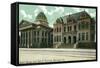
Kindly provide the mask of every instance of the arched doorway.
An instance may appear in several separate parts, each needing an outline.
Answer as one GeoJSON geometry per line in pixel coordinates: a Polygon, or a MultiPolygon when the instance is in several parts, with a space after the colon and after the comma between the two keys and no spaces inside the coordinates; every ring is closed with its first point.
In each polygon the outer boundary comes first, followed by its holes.
{"type": "Polygon", "coordinates": [[[64,37],[64,42],[66,45],[66,37],[64,37]]]}
{"type": "Polygon", "coordinates": [[[73,43],[76,43],[76,36],[73,36],[73,43]]]}
{"type": "Polygon", "coordinates": [[[71,43],[71,36],[69,36],[68,39],[68,43],[71,43]]]}

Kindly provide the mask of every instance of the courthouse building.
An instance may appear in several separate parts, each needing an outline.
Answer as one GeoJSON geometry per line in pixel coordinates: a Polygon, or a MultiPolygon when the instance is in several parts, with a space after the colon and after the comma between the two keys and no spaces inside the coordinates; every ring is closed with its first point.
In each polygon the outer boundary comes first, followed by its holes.
{"type": "Polygon", "coordinates": [[[64,49],[64,47],[68,48],[66,47],[76,48],[77,46],[79,47],[94,48],[95,48],[94,42],[95,38],[95,22],[93,18],[91,18],[91,16],[85,11],[81,11],[83,12],[80,12],[68,15],[58,18],[57,19],[54,24],[53,27],[54,25],[53,30],[53,47],[59,48],[63,47],[64,49]]]}
{"type": "Polygon", "coordinates": [[[52,34],[53,30],[52,28],[48,26],[48,22],[46,17],[44,13],[42,12],[40,12],[37,16],[34,22],[30,22],[25,20],[22,20],[19,25],[19,30],[20,38],[20,42],[19,47],[30,48],[34,47],[35,48],[41,48],[52,47],[53,43],[53,34],[52,36],[53,32],[52,34]]]}
{"type": "Polygon", "coordinates": [[[36,18],[34,22],[31,22],[24,20],[23,19],[19,25],[20,40],[20,44],[19,47],[34,48],[44,48],[48,47],[59,48],[75,48],[79,47],[79,48],[83,47],[88,48],[95,48],[95,41],[94,43],[95,37],[95,21],[86,11],[82,11],[77,13],[66,15],[64,16],[56,19],[53,25],[53,28],[49,27],[47,18],[46,17],[44,13],[42,12],[39,13],[36,18]]]}

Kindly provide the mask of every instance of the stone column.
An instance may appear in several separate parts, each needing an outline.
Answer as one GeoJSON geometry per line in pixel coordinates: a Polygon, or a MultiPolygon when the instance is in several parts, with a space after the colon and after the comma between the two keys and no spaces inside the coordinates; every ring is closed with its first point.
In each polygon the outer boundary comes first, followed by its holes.
{"type": "Polygon", "coordinates": [[[34,32],[36,32],[36,36],[34,37],[36,37],[35,42],[36,40],[36,47],[38,47],[37,42],[37,30],[34,32]]]}
{"type": "Polygon", "coordinates": [[[29,30],[29,47],[31,47],[31,30],[29,30]]]}
{"type": "Polygon", "coordinates": [[[27,37],[28,35],[26,30],[26,48],[28,48],[27,43],[28,43],[27,40],[29,39],[27,37]]]}
{"type": "Polygon", "coordinates": [[[31,42],[32,44],[32,39],[31,30],[30,31],[30,47],[32,46],[31,42]]]}
{"type": "Polygon", "coordinates": [[[82,33],[80,33],[80,40],[82,43],[82,33]]]}
{"type": "Polygon", "coordinates": [[[34,43],[33,45],[34,41],[34,30],[32,30],[32,45],[34,48],[34,43]]]}
{"type": "Polygon", "coordinates": [[[26,42],[26,49],[27,47],[27,30],[26,32],[26,36],[25,34],[26,40],[25,39],[26,42]]]}
{"type": "Polygon", "coordinates": [[[19,47],[23,46],[22,45],[22,32],[19,33],[21,33],[20,36],[20,46],[19,47]]]}
{"type": "Polygon", "coordinates": [[[66,36],[66,42],[68,45],[68,36],[66,36]]]}
{"type": "Polygon", "coordinates": [[[43,46],[41,45],[42,41],[42,30],[40,30],[39,33],[39,47],[43,46]]]}
{"type": "Polygon", "coordinates": [[[29,30],[27,33],[27,46],[29,49],[29,30]]]}
{"type": "Polygon", "coordinates": [[[23,47],[23,46],[23,31],[21,35],[22,35],[21,37],[22,43],[21,42],[21,47],[23,47]]]}
{"type": "Polygon", "coordinates": [[[32,36],[32,29],[31,32],[31,47],[32,45],[32,41],[33,43],[32,36]]]}
{"type": "Polygon", "coordinates": [[[24,31],[23,33],[23,48],[24,46],[24,31]]]}
{"type": "Polygon", "coordinates": [[[26,32],[24,32],[24,47],[26,47],[26,32]]]}
{"type": "MultiPolygon", "coordinates": [[[[46,31],[46,38],[47,46],[45,47],[48,47],[48,39],[50,42],[50,38],[48,38],[48,35],[51,35],[46,31]]],[[[50,37],[51,37],[52,36],[50,36],[50,37]]]]}
{"type": "Polygon", "coordinates": [[[71,36],[71,44],[73,44],[73,36],[71,36]]]}

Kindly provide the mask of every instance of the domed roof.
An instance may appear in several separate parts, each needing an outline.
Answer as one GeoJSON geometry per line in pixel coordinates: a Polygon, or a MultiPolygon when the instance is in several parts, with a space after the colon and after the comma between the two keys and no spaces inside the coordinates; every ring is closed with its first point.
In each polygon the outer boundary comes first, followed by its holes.
{"type": "Polygon", "coordinates": [[[47,22],[47,18],[43,12],[41,12],[37,15],[36,20],[37,21],[42,21],[47,22]]]}

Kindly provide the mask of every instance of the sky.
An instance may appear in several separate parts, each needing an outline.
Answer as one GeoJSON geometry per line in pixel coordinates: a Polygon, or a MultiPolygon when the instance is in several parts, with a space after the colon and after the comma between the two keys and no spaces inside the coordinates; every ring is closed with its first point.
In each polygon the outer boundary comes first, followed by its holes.
{"type": "Polygon", "coordinates": [[[67,15],[79,12],[84,11],[85,11],[89,14],[90,14],[91,17],[95,18],[96,16],[96,9],[92,8],[85,8],[73,7],[69,7],[55,6],[50,6],[36,5],[28,5],[20,4],[19,7],[19,22],[20,24],[21,20],[26,20],[34,23],[34,21],[39,12],[42,12],[40,11],[44,12],[44,13],[46,16],[48,20],[48,23],[50,27],[53,27],[53,24],[57,18],[67,15]]]}

